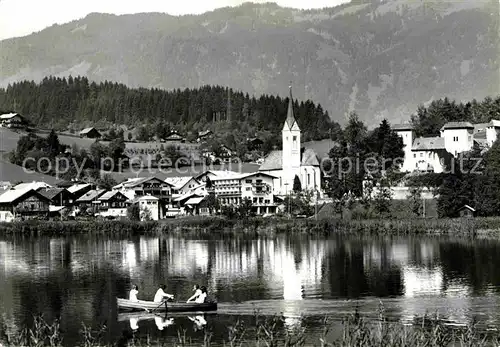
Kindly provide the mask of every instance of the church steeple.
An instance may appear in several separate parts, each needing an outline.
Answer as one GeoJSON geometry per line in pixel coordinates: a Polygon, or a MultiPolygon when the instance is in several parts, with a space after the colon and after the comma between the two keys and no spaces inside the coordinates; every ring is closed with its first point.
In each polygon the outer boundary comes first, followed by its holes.
{"type": "Polygon", "coordinates": [[[295,119],[293,109],[293,107],[292,86],[290,82],[289,90],[289,94],[290,93],[288,106],[287,117],[285,122],[285,126],[289,129],[291,130],[294,125],[298,130],[298,125],[295,119]]]}

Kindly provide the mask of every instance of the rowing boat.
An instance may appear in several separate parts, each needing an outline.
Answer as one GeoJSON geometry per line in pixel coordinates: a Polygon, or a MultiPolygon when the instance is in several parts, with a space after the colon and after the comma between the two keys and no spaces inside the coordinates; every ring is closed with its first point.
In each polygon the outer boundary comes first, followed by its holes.
{"type": "Polygon", "coordinates": [[[200,303],[196,303],[168,302],[162,304],[157,302],[140,300],[136,301],[132,301],[125,299],[121,298],[117,298],[117,305],[119,310],[136,311],[148,311],[152,310],[156,311],[183,312],[190,312],[197,311],[201,312],[210,311],[217,311],[217,302],[200,303]]]}

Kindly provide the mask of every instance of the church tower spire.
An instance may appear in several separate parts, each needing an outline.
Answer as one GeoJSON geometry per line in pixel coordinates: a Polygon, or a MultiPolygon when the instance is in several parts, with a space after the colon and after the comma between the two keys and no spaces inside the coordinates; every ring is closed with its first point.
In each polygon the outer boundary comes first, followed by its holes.
{"type": "Polygon", "coordinates": [[[301,131],[294,116],[293,107],[292,87],[290,82],[289,90],[290,96],[288,105],[287,116],[282,131],[282,162],[283,176],[284,180],[283,184],[287,189],[291,190],[293,186],[293,182],[296,175],[300,178],[301,154],[301,131]]]}
{"type": "Polygon", "coordinates": [[[285,123],[285,127],[288,127],[288,129],[292,129],[295,125],[298,130],[298,126],[295,117],[294,118],[293,105],[292,86],[290,81],[289,92],[289,100],[287,113],[287,117],[285,123]]]}

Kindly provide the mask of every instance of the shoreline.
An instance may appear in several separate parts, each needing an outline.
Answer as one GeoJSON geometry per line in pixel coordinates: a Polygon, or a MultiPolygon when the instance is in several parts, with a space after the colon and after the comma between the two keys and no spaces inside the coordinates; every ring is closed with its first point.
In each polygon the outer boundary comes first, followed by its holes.
{"type": "Polygon", "coordinates": [[[44,235],[51,236],[77,235],[86,234],[117,236],[159,235],[180,235],[188,237],[275,237],[279,235],[299,235],[320,236],[324,237],[337,234],[352,235],[398,236],[405,235],[457,235],[470,237],[485,236],[491,236],[498,237],[500,229],[500,218],[412,219],[394,219],[342,220],[333,218],[311,219],[265,218],[251,218],[244,220],[230,220],[218,217],[186,217],[182,218],[143,222],[126,220],[93,220],[59,221],[31,220],[6,223],[0,223],[0,233],[4,235],[14,235],[35,237],[44,235]]]}

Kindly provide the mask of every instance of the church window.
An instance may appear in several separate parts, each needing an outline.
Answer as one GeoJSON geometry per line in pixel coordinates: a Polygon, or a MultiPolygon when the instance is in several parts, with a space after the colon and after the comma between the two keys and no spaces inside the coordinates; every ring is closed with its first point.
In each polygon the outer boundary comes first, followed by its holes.
{"type": "Polygon", "coordinates": [[[310,185],[310,175],[308,172],[307,177],[307,184],[310,185]]]}
{"type": "Polygon", "coordinates": [[[297,147],[297,136],[293,136],[293,148],[296,149],[297,147]]]}

